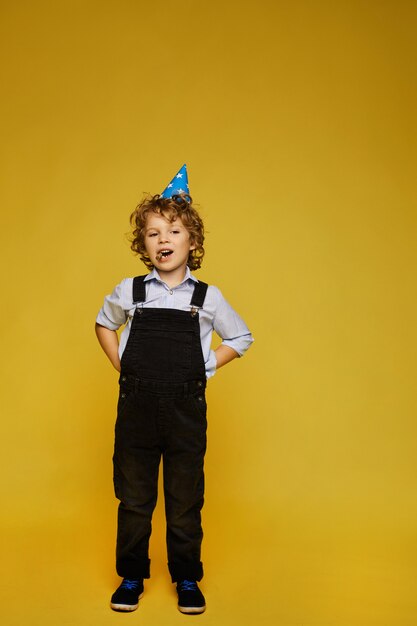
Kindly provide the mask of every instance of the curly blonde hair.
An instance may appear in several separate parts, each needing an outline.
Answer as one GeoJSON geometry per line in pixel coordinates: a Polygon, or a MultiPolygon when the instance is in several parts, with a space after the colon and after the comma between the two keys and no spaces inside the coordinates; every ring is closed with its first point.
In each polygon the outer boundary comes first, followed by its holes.
{"type": "Polygon", "coordinates": [[[146,266],[150,270],[154,267],[146,251],[144,239],[147,217],[150,212],[158,214],[164,217],[172,223],[179,217],[189,233],[191,242],[196,248],[190,251],[187,264],[191,270],[200,269],[205,251],[203,246],[204,240],[204,223],[196,210],[192,205],[192,198],[187,194],[184,193],[179,195],[175,195],[170,198],[164,198],[157,194],[153,196],[147,196],[139,204],[130,216],[130,220],[133,230],[131,238],[131,248],[134,253],[140,256],[140,258],[146,266]]]}

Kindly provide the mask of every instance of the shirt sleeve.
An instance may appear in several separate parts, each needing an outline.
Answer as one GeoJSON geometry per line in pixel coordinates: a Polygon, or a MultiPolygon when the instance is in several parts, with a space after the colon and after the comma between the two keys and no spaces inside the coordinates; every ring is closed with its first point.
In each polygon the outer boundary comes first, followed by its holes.
{"type": "Polygon", "coordinates": [[[217,368],[217,361],[215,353],[215,351],[211,349],[209,352],[208,360],[205,363],[206,375],[207,379],[215,375],[217,368]]]}
{"type": "Polygon", "coordinates": [[[96,323],[111,330],[116,330],[126,322],[128,318],[128,312],[132,305],[131,296],[129,304],[128,299],[128,293],[132,294],[132,279],[124,279],[121,283],[116,286],[111,294],[105,296],[104,303],[97,316],[96,323]]]}
{"type": "Polygon", "coordinates": [[[252,335],[242,318],[236,312],[226,300],[218,288],[212,287],[215,291],[216,305],[213,321],[213,327],[222,340],[222,344],[231,348],[236,351],[240,357],[244,354],[254,340],[252,335]]]}

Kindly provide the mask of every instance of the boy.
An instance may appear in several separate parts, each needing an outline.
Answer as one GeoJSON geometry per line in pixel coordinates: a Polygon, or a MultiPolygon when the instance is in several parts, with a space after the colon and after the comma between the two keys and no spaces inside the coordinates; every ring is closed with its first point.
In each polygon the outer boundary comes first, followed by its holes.
{"type": "Polygon", "coordinates": [[[162,194],[145,199],[132,214],[133,235],[132,248],[151,271],[148,275],[123,280],[106,299],[96,319],[96,333],[101,346],[113,365],[121,373],[113,459],[115,494],[119,498],[116,568],[123,581],[111,598],[111,608],[120,611],[134,611],[143,592],[143,579],[150,577],[148,551],[152,514],[157,498],[158,468],[162,454],[167,535],[168,565],[173,583],[177,583],[178,607],[182,613],[202,613],[205,609],[205,599],[197,584],[204,575],[200,555],[202,536],[201,517],[204,495],[203,461],[206,448],[206,409],[205,394],[206,380],[219,368],[244,353],[252,341],[252,336],[243,321],[224,299],[219,290],[196,279],[189,271],[200,268],[204,253],[204,232],[202,220],[192,205],[191,197],[183,190],[188,189],[185,164],[162,194]],[[224,339],[215,352],[209,348],[213,329],[224,339]],[[116,330],[127,321],[119,346],[116,330]]]}

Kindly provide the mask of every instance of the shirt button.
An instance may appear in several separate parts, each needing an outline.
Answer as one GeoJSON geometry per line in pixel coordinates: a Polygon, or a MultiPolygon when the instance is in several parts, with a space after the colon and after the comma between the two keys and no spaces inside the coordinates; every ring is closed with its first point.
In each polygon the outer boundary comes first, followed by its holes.
{"type": "Polygon", "coordinates": [[[203,401],[203,397],[201,396],[199,396],[198,399],[198,401],[203,401]]]}
{"type": "Polygon", "coordinates": [[[121,380],[124,382],[126,381],[126,376],[122,376],[121,380]]]}
{"type": "Polygon", "coordinates": [[[169,291],[170,295],[173,295],[173,291],[171,288],[169,291]]]}
{"type": "Polygon", "coordinates": [[[126,394],[124,393],[123,394],[122,392],[121,397],[123,400],[126,396],[126,394]]]}
{"type": "Polygon", "coordinates": [[[202,387],[203,384],[202,381],[198,381],[198,386],[201,387],[202,387]]]}

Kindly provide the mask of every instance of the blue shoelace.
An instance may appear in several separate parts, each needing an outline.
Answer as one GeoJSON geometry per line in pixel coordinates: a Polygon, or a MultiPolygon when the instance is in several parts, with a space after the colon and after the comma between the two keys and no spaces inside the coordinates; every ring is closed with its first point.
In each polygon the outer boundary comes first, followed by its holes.
{"type": "Polygon", "coordinates": [[[121,585],[122,588],[129,590],[135,590],[138,588],[139,584],[140,581],[136,579],[124,579],[121,585]]]}
{"type": "Polygon", "coordinates": [[[196,591],[197,589],[197,583],[193,581],[183,580],[178,585],[182,592],[183,591],[196,591]]]}

